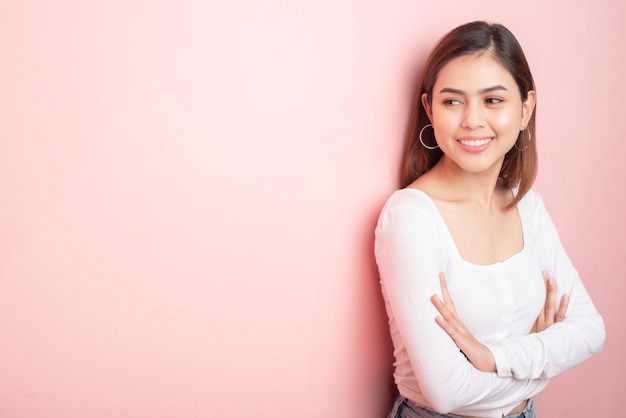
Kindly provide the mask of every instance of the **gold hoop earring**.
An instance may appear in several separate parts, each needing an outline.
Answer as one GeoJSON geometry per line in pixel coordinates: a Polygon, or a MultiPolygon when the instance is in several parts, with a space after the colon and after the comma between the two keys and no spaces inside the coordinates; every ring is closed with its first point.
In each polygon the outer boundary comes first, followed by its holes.
{"type": "MultiPolygon", "coordinates": [[[[524,130],[528,133],[528,142],[525,148],[520,149],[517,144],[518,141],[517,140],[514,144],[514,146],[518,151],[522,152],[526,150],[529,146],[532,139],[531,135],[528,129],[524,130]]],[[[521,135],[523,139],[523,134],[521,134],[521,135]]],[[[524,132],[523,130],[522,132],[524,132]]]]}
{"type": "Polygon", "coordinates": [[[432,150],[439,148],[439,146],[438,145],[434,146],[429,146],[425,144],[422,137],[424,130],[428,127],[432,127],[432,124],[427,124],[421,129],[419,134],[419,138],[421,145],[427,149],[432,150]]]}

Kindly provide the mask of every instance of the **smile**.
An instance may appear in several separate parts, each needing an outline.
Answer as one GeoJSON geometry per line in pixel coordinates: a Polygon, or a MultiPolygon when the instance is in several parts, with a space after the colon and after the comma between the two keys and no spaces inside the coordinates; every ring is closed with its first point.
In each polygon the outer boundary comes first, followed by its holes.
{"type": "Polygon", "coordinates": [[[457,140],[463,150],[470,153],[480,153],[487,149],[490,145],[494,138],[492,137],[465,137],[461,138],[457,138],[457,140]]]}
{"type": "Polygon", "coordinates": [[[459,139],[458,142],[465,146],[472,147],[481,147],[489,143],[493,138],[489,137],[488,138],[474,139],[459,139]]]}

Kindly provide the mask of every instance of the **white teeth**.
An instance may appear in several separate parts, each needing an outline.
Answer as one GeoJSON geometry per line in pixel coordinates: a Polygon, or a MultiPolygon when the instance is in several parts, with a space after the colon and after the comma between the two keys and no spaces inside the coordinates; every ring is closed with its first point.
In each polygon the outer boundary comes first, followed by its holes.
{"type": "Polygon", "coordinates": [[[490,142],[492,138],[485,138],[487,139],[473,140],[461,140],[460,143],[466,146],[470,146],[475,147],[484,145],[490,142]]]}

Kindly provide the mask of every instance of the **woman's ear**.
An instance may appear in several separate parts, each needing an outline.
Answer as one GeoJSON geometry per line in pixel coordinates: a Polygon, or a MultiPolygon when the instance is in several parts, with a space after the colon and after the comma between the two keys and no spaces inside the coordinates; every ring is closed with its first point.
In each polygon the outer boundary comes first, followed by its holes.
{"type": "Polygon", "coordinates": [[[428,93],[422,93],[421,98],[422,104],[430,121],[432,122],[432,109],[430,103],[429,105],[428,97],[428,93]]]}
{"type": "Polygon", "coordinates": [[[527,98],[522,104],[522,123],[521,130],[526,129],[531,117],[532,117],[536,102],[536,94],[534,90],[529,90],[527,93],[527,98]]]}

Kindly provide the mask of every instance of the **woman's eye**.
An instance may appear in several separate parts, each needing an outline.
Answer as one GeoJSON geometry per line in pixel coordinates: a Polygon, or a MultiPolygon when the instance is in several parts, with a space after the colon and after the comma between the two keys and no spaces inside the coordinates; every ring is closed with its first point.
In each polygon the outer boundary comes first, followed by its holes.
{"type": "Polygon", "coordinates": [[[486,98],[486,103],[489,104],[498,104],[502,102],[502,100],[497,98],[488,98],[487,100],[486,98]]]}
{"type": "Polygon", "coordinates": [[[461,104],[461,101],[454,99],[448,99],[443,101],[444,105],[452,106],[461,104]]]}

